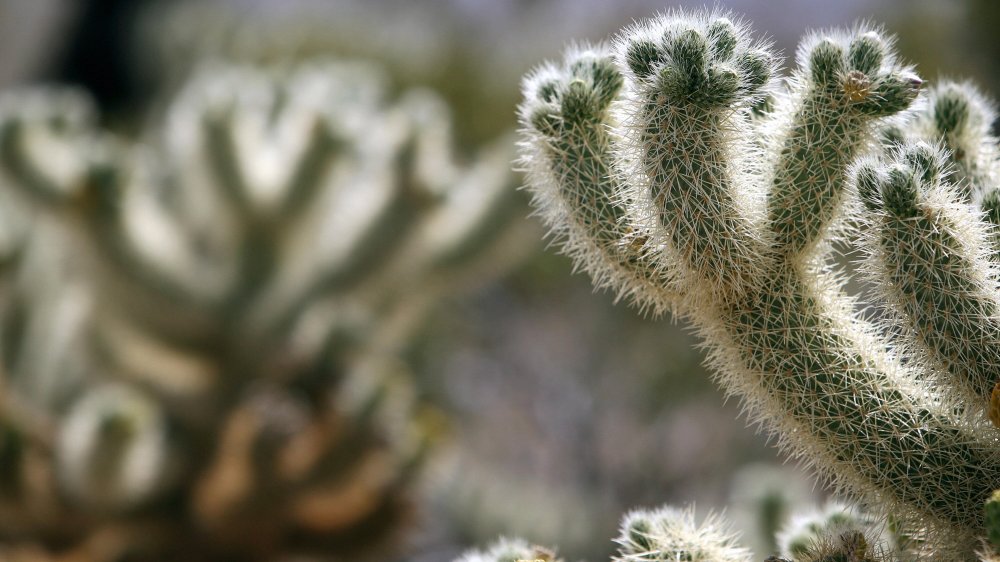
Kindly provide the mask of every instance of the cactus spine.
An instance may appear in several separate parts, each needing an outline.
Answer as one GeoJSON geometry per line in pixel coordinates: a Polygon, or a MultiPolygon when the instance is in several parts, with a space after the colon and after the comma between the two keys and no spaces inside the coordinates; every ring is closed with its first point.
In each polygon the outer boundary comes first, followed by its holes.
{"type": "Polygon", "coordinates": [[[887,34],[869,26],[809,35],[798,51],[798,68],[783,82],[774,81],[775,62],[768,46],[751,40],[746,26],[717,13],[674,12],[622,31],[608,48],[570,49],[563,67],[545,66],[525,80],[522,156],[531,171],[529,185],[555,233],[563,235],[570,253],[598,282],[657,310],[672,307],[691,320],[708,343],[709,359],[725,392],[741,396],[752,416],[772,431],[780,443],[848,494],[900,522],[925,552],[949,559],[971,558],[984,531],[982,504],[1000,484],[1000,448],[985,413],[997,375],[997,276],[989,260],[992,230],[967,201],[994,202],[995,141],[986,136],[984,102],[963,87],[937,91],[928,109],[899,122],[895,137],[905,146],[853,169],[855,160],[878,150],[876,140],[891,116],[902,114],[917,99],[922,83],[911,68],[897,61],[887,34]],[[875,325],[856,314],[855,299],[842,292],[843,278],[828,263],[832,246],[845,238],[855,209],[867,241],[873,273],[901,323],[875,325]],[[607,275],[608,248],[634,252],[629,275],[607,275]],[[584,144],[589,150],[560,150],[589,125],[609,142],[584,144]],[[921,133],[941,149],[913,144],[921,133]],[[599,74],[600,80],[581,78],[581,66],[599,74]],[[606,85],[623,83],[613,101],[606,85]],[[585,182],[565,170],[587,170],[585,182]],[[942,170],[954,168],[956,179],[943,179],[942,170]],[[853,205],[858,190],[866,205],[853,205]]]}

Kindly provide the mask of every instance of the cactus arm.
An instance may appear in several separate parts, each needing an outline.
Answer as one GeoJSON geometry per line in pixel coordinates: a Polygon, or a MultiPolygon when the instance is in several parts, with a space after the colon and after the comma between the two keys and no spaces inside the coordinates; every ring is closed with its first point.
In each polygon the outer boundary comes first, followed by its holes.
{"type": "Polygon", "coordinates": [[[996,116],[995,107],[972,84],[946,81],[930,90],[926,105],[912,120],[899,126],[899,138],[907,135],[934,145],[941,144],[946,151],[949,174],[948,181],[957,188],[962,201],[966,203],[978,203],[988,224],[993,225],[988,243],[992,248],[995,261],[1000,259],[1000,155],[997,138],[991,134],[990,127],[996,116]]]}
{"type": "Polygon", "coordinates": [[[649,228],[666,233],[693,285],[707,283],[716,297],[742,292],[753,278],[767,268],[767,242],[761,239],[754,223],[752,194],[759,189],[758,179],[749,173],[756,146],[748,140],[748,109],[771,78],[773,60],[768,52],[748,42],[747,35],[725,18],[679,17],[677,21],[666,20],[634,28],[619,42],[621,63],[629,68],[634,96],[629,100],[625,143],[638,167],[630,177],[635,201],[650,200],[657,223],[649,228]]]}
{"type": "Polygon", "coordinates": [[[788,107],[781,108],[791,115],[776,161],[768,203],[768,218],[778,246],[788,257],[809,255],[824,231],[834,220],[841,209],[847,168],[863,149],[871,132],[870,123],[874,117],[891,114],[905,108],[916,96],[920,81],[910,70],[896,63],[880,34],[876,31],[859,29],[851,41],[816,37],[804,44],[799,53],[800,64],[804,70],[793,79],[793,91],[788,107]]]}
{"type": "Polygon", "coordinates": [[[996,117],[993,105],[970,84],[946,81],[930,89],[926,106],[908,126],[908,130],[919,138],[931,144],[942,144],[947,152],[949,167],[952,171],[949,181],[956,186],[966,203],[979,201],[983,196],[1000,185],[1000,171],[998,164],[997,140],[990,132],[990,127],[996,117]]]}
{"type": "Polygon", "coordinates": [[[206,154],[214,180],[212,183],[225,198],[229,205],[241,215],[251,217],[257,213],[251,197],[244,172],[240,164],[236,144],[233,138],[233,108],[229,108],[221,115],[206,114],[202,123],[202,132],[206,154]]]}
{"type": "Polygon", "coordinates": [[[93,137],[96,118],[92,101],[85,95],[70,89],[52,89],[26,95],[17,92],[7,93],[0,100],[0,162],[7,177],[30,196],[44,203],[53,203],[63,200],[75,187],[88,165],[89,154],[87,141],[93,137]]]}
{"type": "MultiPolygon", "coordinates": [[[[420,183],[412,180],[416,165],[417,141],[412,131],[407,131],[388,167],[392,172],[388,175],[377,174],[371,178],[383,192],[382,205],[373,209],[373,213],[355,227],[353,240],[349,240],[335,261],[327,265],[325,271],[318,277],[312,290],[307,292],[314,297],[346,289],[372,273],[384,255],[395,252],[424,211],[432,207],[433,198],[420,183]]],[[[374,189],[358,190],[357,195],[369,198],[374,189]]],[[[342,220],[351,220],[345,215],[342,220]]]]}
{"type": "Polygon", "coordinates": [[[235,138],[235,115],[241,108],[235,104],[220,112],[208,111],[201,115],[203,142],[213,181],[211,183],[223,197],[236,217],[240,217],[240,226],[237,233],[236,272],[237,286],[233,288],[227,300],[228,316],[235,316],[253,300],[256,292],[270,276],[274,270],[277,251],[275,244],[275,226],[268,221],[251,188],[250,180],[243,167],[235,138]]]}
{"type": "Polygon", "coordinates": [[[201,165],[208,185],[216,192],[226,215],[233,221],[236,251],[235,270],[240,286],[234,288],[227,306],[234,318],[273,280],[281,264],[281,247],[321,188],[327,185],[337,152],[346,148],[335,130],[334,108],[320,107],[310,72],[304,71],[282,78],[254,69],[236,68],[222,71],[224,79],[213,78],[211,69],[205,70],[189,85],[174,108],[174,126],[178,139],[189,134],[204,154],[194,155],[187,146],[175,150],[177,159],[185,159],[195,155],[194,161],[201,165]]]}
{"type": "Polygon", "coordinates": [[[778,100],[772,113],[750,118],[770,69],[771,54],[752,47],[739,27],[715,16],[671,14],[623,33],[618,65],[630,71],[618,126],[624,155],[615,164],[630,169],[616,199],[631,205],[626,219],[651,233],[652,247],[669,246],[659,257],[694,283],[682,306],[706,338],[719,383],[730,393],[742,396],[757,419],[767,424],[782,443],[847,492],[880,506],[937,540],[938,552],[965,557],[982,527],[981,502],[1000,482],[1000,459],[988,427],[958,419],[925,383],[926,377],[913,363],[900,361],[853,311],[854,302],[841,292],[842,281],[822,269],[821,240],[845,208],[849,163],[864,151],[881,118],[904,110],[915,98],[921,82],[906,67],[896,64],[885,40],[865,30],[816,37],[802,51],[803,66],[788,94],[778,100]],[[767,131],[767,138],[746,138],[759,131],[767,131]]]}
{"type": "Polygon", "coordinates": [[[989,491],[1000,483],[996,454],[989,436],[972,433],[958,421],[922,402],[924,395],[906,392],[905,375],[878,351],[881,347],[850,321],[845,324],[851,302],[833,302],[817,288],[828,288],[831,280],[817,277],[806,282],[794,268],[784,266],[739,310],[724,310],[715,324],[707,326],[709,340],[716,344],[710,361],[721,370],[720,382],[730,392],[743,395],[762,421],[768,421],[781,442],[810,461],[817,471],[844,489],[867,498],[875,497],[894,514],[950,531],[955,539],[969,540],[982,525],[979,506],[989,491]]]}
{"type": "Polygon", "coordinates": [[[171,475],[171,467],[178,459],[172,460],[166,436],[167,422],[158,404],[147,397],[127,387],[108,385],[91,388],[76,402],[68,415],[71,423],[63,424],[55,451],[66,491],[86,506],[103,510],[120,511],[142,503],[163,490],[171,475]]]}
{"type": "Polygon", "coordinates": [[[623,185],[612,164],[616,157],[612,150],[610,129],[615,122],[610,109],[623,84],[623,76],[615,66],[609,49],[603,46],[583,47],[570,49],[562,66],[546,65],[527,77],[524,82],[525,99],[520,108],[524,150],[522,163],[528,174],[528,184],[547,224],[552,228],[564,251],[576,260],[577,266],[587,272],[598,286],[606,287],[658,312],[670,307],[676,296],[667,272],[654,270],[642,251],[643,233],[631,229],[625,222],[625,207],[619,198],[623,185]]]}
{"type": "Polygon", "coordinates": [[[465,264],[476,259],[482,250],[495,243],[499,233],[517,208],[517,199],[513,190],[514,176],[507,166],[499,166],[500,162],[510,162],[512,155],[509,138],[483,150],[469,168],[455,178],[455,183],[444,196],[439,207],[428,216],[415,235],[414,248],[407,251],[423,257],[421,268],[431,270],[460,268],[465,264]]]}
{"type": "Polygon", "coordinates": [[[346,148],[336,137],[324,120],[318,118],[311,125],[306,148],[293,165],[293,171],[289,179],[286,192],[275,215],[281,217],[282,224],[293,224],[308,205],[328,177],[328,171],[338,151],[346,148]]]}
{"type": "Polygon", "coordinates": [[[866,208],[867,253],[876,285],[883,291],[883,298],[902,318],[916,356],[928,357],[930,367],[950,374],[943,388],[954,388],[957,397],[978,411],[986,407],[1000,373],[1000,307],[988,257],[985,253],[988,231],[971,208],[963,204],[959,189],[943,183],[941,171],[946,163],[945,157],[922,142],[897,149],[884,161],[870,161],[858,169],[858,183],[866,208]]]}
{"type": "MultiPolygon", "coordinates": [[[[974,437],[942,413],[934,411],[904,389],[905,372],[899,370],[851,315],[849,302],[838,296],[835,281],[795,262],[781,262],[765,274],[753,274],[759,266],[743,264],[744,255],[721,252],[717,243],[691,243],[690,238],[710,240],[725,228],[703,225],[712,222],[711,207],[726,199],[725,194],[699,194],[692,180],[705,169],[724,168],[733,156],[704,150],[718,139],[717,122],[704,118],[688,122],[676,136],[667,120],[641,106],[637,108],[638,123],[649,123],[643,148],[647,154],[663,157],[645,166],[654,189],[675,165],[687,171],[676,180],[683,188],[656,201],[686,267],[706,276],[707,262],[699,263],[696,250],[709,254],[703,259],[721,259],[715,267],[749,273],[753,282],[742,297],[730,295],[693,313],[714,350],[712,360],[722,373],[720,380],[728,390],[746,396],[766,420],[771,422],[788,445],[812,459],[818,470],[845,487],[868,497],[877,496],[915,519],[928,520],[971,536],[982,524],[978,506],[1000,477],[994,466],[995,454],[988,439],[974,437]],[[918,474],[914,467],[918,465],[936,468],[918,474]],[[686,134],[690,137],[689,143],[675,143],[686,134]],[[683,164],[686,158],[700,163],[696,166],[683,164]],[[672,157],[681,164],[663,164],[672,157]]],[[[893,73],[878,82],[886,85],[887,92],[854,100],[844,110],[877,117],[901,110],[915,95],[919,83],[906,73],[893,73]]],[[[665,24],[678,43],[671,50],[707,51],[696,39],[709,34],[682,20],[665,24]]],[[[693,82],[705,90],[690,94],[688,99],[716,99],[709,81],[693,82]]],[[[680,68],[657,75],[688,80],[689,69],[680,68]]],[[[830,175],[844,181],[847,158],[834,162],[844,167],[830,175]]],[[[700,184],[715,188],[724,184],[719,174],[700,184]]],[[[835,198],[825,203],[834,208],[843,202],[835,198]]],[[[630,43],[636,51],[644,35],[630,43]]],[[[663,89],[668,93],[674,84],[668,80],[663,89]]],[[[796,158],[796,152],[785,152],[785,158],[796,158]]],[[[801,108],[789,114],[803,116],[801,108]]],[[[793,130],[801,125],[793,121],[789,125],[793,130]]],[[[816,44],[824,50],[829,42],[816,44]]]]}
{"type": "Polygon", "coordinates": [[[21,120],[8,120],[0,130],[0,159],[8,174],[19,184],[25,187],[32,196],[43,202],[52,202],[59,201],[63,196],[61,184],[47,176],[30,164],[30,158],[25,152],[26,125],[21,120]]]}
{"type": "Polygon", "coordinates": [[[777,534],[778,552],[787,559],[799,562],[817,562],[825,560],[856,560],[860,562],[870,562],[900,558],[894,539],[886,530],[884,521],[880,521],[865,511],[832,502],[819,509],[797,513],[783,527],[777,534]]]}
{"type": "Polygon", "coordinates": [[[288,177],[284,179],[276,205],[268,208],[254,198],[255,192],[250,185],[252,181],[242,159],[252,157],[241,153],[237,146],[233,112],[237,109],[231,107],[229,112],[221,114],[206,114],[203,123],[205,142],[215,180],[214,184],[240,214],[263,221],[278,220],[283,224],[293,223],[300,212],[327,178],[327,172],[337,150],[341,147],[323,115],[314,115],[305,129],[307,138],[299,153],[291,156],[288,177]]]}

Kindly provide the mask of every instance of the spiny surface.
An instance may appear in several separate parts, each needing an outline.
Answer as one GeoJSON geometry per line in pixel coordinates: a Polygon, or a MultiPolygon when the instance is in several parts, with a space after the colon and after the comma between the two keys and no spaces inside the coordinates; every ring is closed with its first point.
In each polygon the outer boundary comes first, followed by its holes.
{"type": "Polygon", "coordinates": [[[917,96],[922,81],[895,58],[890,38],[869,26],[812,35],[799,51],[799,67],[785,92],[770,89],[772,53],[749,39],[745,28],[718,14],[674,12],[630,28],[619,36],[617,63],[626,78],[611,126],[611,149],[618,154],[609,177],[622,179],[611,199],[622,203],[626,225],[648,237],[645,254],[656,258],[656,268],[681,281],[681,309],[705,336],[712,363],[725,390],[743,397],[752,416],[772,429],[780,441],[843,489],[896,516],[929,543],[939,557],[970,558],[983,521],[979,506],[1000,481],[1000,453],[987,425],[948,409],[924,362],[909,356],[906,346],[894,347],[895,332],[882,333],[855,314],[855,302],[842,292],[843,280],[826,270],[827,251],[839,240],[850,194],[851,162],[871,149],[882,119],[905,110],[917,96]]]}
{"type": "Polygon", "coordinates": [[[895,113],[905,108],[915,98],[920,81],[909,69],[897,64],[881,33],[875,30],[859,29],[850,34],[816,35],[804,42],[799,51],[799,63],[802,69],[792,77],[792,93],[787,105],[776,110],[787,112],[780,139],[780,151],[775,159],[771,190],[768,199],[768,217],[778,249],[791,256],[798,256],[812,249],[825,229],[834,221],[844,192],[845,170],[867,142],[870,129],[867,125],[874,118],[895,113]]]}
{"type": "MultiPolygon", "coordinates": [[[[766,245],[755,228],[751,211],[754,181],[748,173],[756,153],[747,133],[749,110],[771,78],[775,59],[763,46],[750,40],[745,28],[726,18],[681,15],[640,24],[619,36],[619,64],[628,69],[630,88],[622,109],[623,162],[635,162],[629,173],[629,193],[623,199],[646,203],[650,209],[637,213],[644,230],[662,234],[652,237],[653,245],[669,243],[683,265],[680,274],[691,288],[706,279],[713,295],[744,292],[751,279],[766,269],[766,245]]],[[[678,270],[676,264],[664,264],[665,268],[678,270]]]]}
{"type": "Polygon", "coordinates": [[[612,559],[617,562],[657,562],[677,561],[700,562],[749,562],[753,559],[749,551],[738,546],[734,534],[727,529],[721,518],[709,517],[700,526],[696,523],[693,509],[679,509],[666,507],[653,510],[636,510],[623,517],[620,533],[616,541],[619,545],[618,554],[612,559]]]}
{"type": "Polygon", "coordinates": [[[911,341],[910,350],[914,358],[928,363],[927,368],[950,374],[941,384],[944,389],[954,389],[954,401],[980,411],[985,408],[1000,374],[1000,302],[987,249],[989,229],[963,200],[962,192],[942,178],[946,156],[920,142],[896,148],[883,159],[868,160],[859,166],[857,184],[866,209],[864,227],[868,269],[885,302],[898,313],[911,341]]]}
{"type": "Polygon", "coordinates": [[[563,248],[592,278],[597,285],[610,287],[619,294],[631,298],[641,307],[660,311],[671,306],[675,298],[667,272],[656,270],[643,254],[644,235],[626,224],[623,202],[618,199],[622,190],[621,179],[612,166],[611,127],[615,123],[609,108],[621,91],[624,79],[605,46],[575,48],[567,52],[563,66],[545,65],[526,77],[524,87],[526,98],[520,110],[525,146],[531,147],[522,155],[536,202],[563,248]]]}

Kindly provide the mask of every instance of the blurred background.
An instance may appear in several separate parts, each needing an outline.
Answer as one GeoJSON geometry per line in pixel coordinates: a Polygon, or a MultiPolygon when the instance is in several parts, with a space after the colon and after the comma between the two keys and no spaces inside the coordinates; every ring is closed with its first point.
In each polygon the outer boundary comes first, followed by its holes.
{"type": "MultiPolygon", "coordinates": [[[[823,495],[790,462],[776,453],[712,384],[694,338],[675,321],[643,318],[605,292],[594,293],[588,279],[572,271],[571,264],[539,240],[506,275],[460,295],[446,295],[405,351],[420,396],[444,415],[445,436],[426,460],[419,483],[417,510],[397,560],[447,561],[465,549],[506,533],[557,546],[566,559],[604,560],[611,552],[618,519],[631,507],[695,503],[700,514],[725,508],[739,521],[759,467],[786,465],[782,486],[801,488],[800,496],[823,495]]],[[[539,61],[559,57],[564,44],[573,40],[598,41],[633,21],[674,6],[648,0],[355,0],[228,0],[177,2],[142,0],[0,0],[0,89],[39,83],[72,84],[92,93],[105,126],[122,135],[137,137],[163,114],[165,106],[200,60],[220,58],[278,64],[319,55],[374,61],[387,69],[396,92],[417,86],[437,90],[452,110],[456,152],[466,156],[515,129],[520,77],[539,61]]],[[[790,65],[799,37],[808,29],[850,25],[860,20],[878,21],[898,37],[899,49],[924,78],[963,77],[975,80],[985,92],[1000,92],[1000,4],[986,0],[940,1],[889,0],[824,2],[737,0],[716,3],[748,18],[757,32],[771,37],[790,65]]],[[[515,221],[540,234],[525,200],[519,200],[515,221]]]]}

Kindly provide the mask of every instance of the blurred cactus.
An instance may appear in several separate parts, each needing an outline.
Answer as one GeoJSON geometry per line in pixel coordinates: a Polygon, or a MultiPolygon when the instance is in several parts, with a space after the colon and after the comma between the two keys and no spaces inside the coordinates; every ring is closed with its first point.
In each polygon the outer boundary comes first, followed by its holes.
{"type": "Polygon", "coordinates": [[[431,409],[421,405],[400,355],[427,305],[505,267],[516,232],[506,226],[513,194],[507,141],[485,150],[467,167],[453,157],[447,110],[433,94],[415,91],[391,102],[378,71],[363,65],[311,61],[291,68],[209,66],[196,73],[170,107],[164,128],[133,144],[99,129],[90,102],[79,92],[56,89],[5,93],[0,99],[0,166],[5,224],[1,303],[3,373],[0,384],[0,559],[35,560],[267,560],[304,555],[356,560],[382,557],[412,511],[408,484],[441,423],[431,409]]]}
{"type": "MultiPolygon", "coordinates": [[[[619,549],[612,562],[747,562],[764,559],[753,555],[750,550],[738,546],[738,537],[724,517],[712,514],[699,524],[695,519],[694,508],[680,509],[664,507],[651,510],[636,510],[623,516],[620,535],[615,539],[619,549]]],[[[793,514],[791,521],[772,539],[780,545],[781,555],[768,556],[764,562],[885,562],[910,559],[901,557],[889,530],[868,513],[832,503],[823,509],[793,514]]],[[[470,551],[454,562],[529,562],[554,560],[549,550],[515,539],[502,539],[485,551],[470,551]]]]}
{"type": "Polygon", "coordinates": [[[787,467],[762,464],[753,464],[742,468],[733,476],[730,495],[731,517],[735,525],[744,530],[742,542],[755,552],[778,552],[777,537],[779,531],[790,519],[791,515],[812,504],[814,500],[809,483],[801,472],[787,467]]]}
{"type": "MultiPolygon", "coordinates": [[[[896,60],[890,37],[873,26],[811,34],[798,51],[798,69],[783,83],[775,80],[777,58],[767,44],[752,39],[746,26],[722,14],[674,12],[626,29],[609,45],[573,46],[562,65],[546,64],[524,80],[522,159],[539,209],[568,252],[597,283],[654,312],[671,310],[692,321],[709,345],[710,361],[725,392],[742,396],[748,411],[790,452],[800,457],[842,492],[892,520],[910,540],[911,555],[944,560],[973,559],[985,534],[983,504],[1000,482],[1000,448],[987,412],[1000,411],[996,384],[1000,357],[1000,298],[991,215],[996,194],[996,140],[987,134],[993,110],[967,86],[943,84],[907,114],[923,84],[910,67],[896,60]],[[867,257],[865,264],[889,313],[875,324],[855,312],[857,300],[843,292],[844,279],[831,267],[830,255],[854,223],[867,257]],[[880,130],[889,147],[877,146],[880,130]]],[[[885,556],[866,535],[849,532],[825,539],[813,560],[870,560],[885,556]]]]}
{"type": "Polygon", "coordinates": [[[552,551],[546,548],[535,545],[530,545],[522,540],[514,539],[499,539],[490,547],[484,551],[470,551],[455,561],[458,562],[518,562],[522,561],[539,562],[560,562],[552,551]]]}

